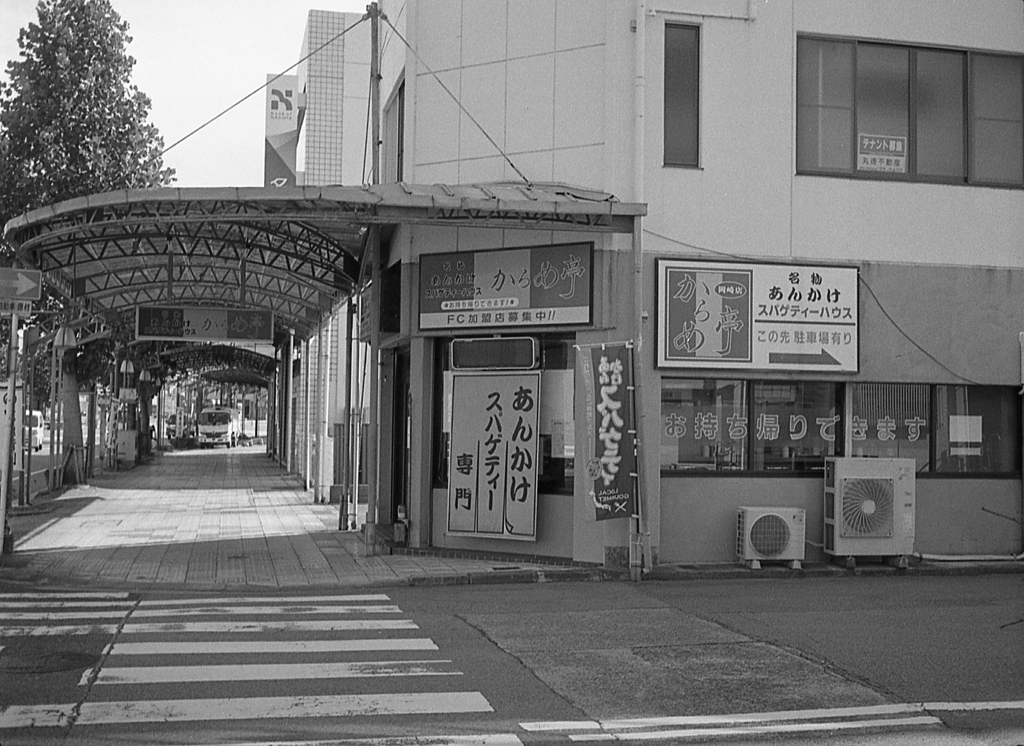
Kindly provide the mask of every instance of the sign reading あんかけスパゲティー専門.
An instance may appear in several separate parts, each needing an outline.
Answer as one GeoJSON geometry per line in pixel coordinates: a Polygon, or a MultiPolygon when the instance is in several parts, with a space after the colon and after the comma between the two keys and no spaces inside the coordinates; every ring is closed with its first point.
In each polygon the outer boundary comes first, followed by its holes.
{"type": "Polygon", "coordinates": [[[539,449],[540,373],[455,373],[452,377],[452,401],[458,404],[452,408],[449,480],[448,532],[511,539],[536,540],[537,488],[539,449]]]}

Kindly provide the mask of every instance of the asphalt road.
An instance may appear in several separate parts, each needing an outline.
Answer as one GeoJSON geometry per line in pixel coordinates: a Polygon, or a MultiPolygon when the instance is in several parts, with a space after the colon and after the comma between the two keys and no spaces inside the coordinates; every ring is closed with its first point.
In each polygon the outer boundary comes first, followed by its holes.
{"type": "Polygon", "coordinates": [[[959,744],[1024,745],[1024,575],[995,575],[975,577],[855,577],[781,580],[395,587],[357,596],[333,593],[244,598],[221,595],[130,594],[120,597],[28,597],[24,590],[0,588],[0,744],[214,743],[359,743],[560,744],[583,738],[631,743],[790,743],[905,746],[959,744]]]}

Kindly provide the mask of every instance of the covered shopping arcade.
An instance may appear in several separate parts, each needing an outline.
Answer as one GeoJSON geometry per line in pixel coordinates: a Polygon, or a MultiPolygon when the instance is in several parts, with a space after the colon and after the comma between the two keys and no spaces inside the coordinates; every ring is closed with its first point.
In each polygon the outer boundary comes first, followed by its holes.
{"type": "MultiPolygon", "coordinates": [[[[294,363],[300,347],[318,339],[323,350],[326,324],[342,310],[355,328],[349,336],[363,343],[374,361],[390,338],[408,334],[415,298],[410,277],[400,282],[400,297],[391,297],[387,268],[405,274],[416,270],[409,235],[423,226],[430,235],[454,240],[446,249],[457,250],[459,228],[480,229],[497,246],[504,245],[506,233],[547,232],[538,242],[549,241],[554,233],[634,234],[634,221],[643,207],[621,203],[609,194],[556,185],[414,185],[398,183],[357,187],[231,188],[172,188],[104,193],[58,203],[15,218],[4,227],[4,239],[14,248],[19,266],[41,270],[46,284],[66,302],[61,324],[80,328],[79,338],[90,338],[115,325],[133,324],[138,308],[166,307],[264,311],[272,314],[273,332],[266,345],[248,355],[222,352],[233,341],[193,343],[186,339],[162,342],[161,364],[173,360],[176,370],[219,370],[222,378],[266,385],[270,393],[268,454],[291,471],[297,431],[310,432],[310,424],[294,421],[294,363]],[[399,318],[382,320],[382,307],[399,318]]],[[[365,463],[374,464],[389,442],[377,432],[377,417],[371,416],[358,434],[365,463]]],[[[365,407],[375,413],[380,405],[376,368],[371,364],[365,407]]],[[[351,341],[339,359],[329,362],[351,382],[351,341]]],[[[372,521],[377,471],[371,467],[364,476],[372,521]]],[[[313,452],[322,459],[323,443],[313,452]]]]}

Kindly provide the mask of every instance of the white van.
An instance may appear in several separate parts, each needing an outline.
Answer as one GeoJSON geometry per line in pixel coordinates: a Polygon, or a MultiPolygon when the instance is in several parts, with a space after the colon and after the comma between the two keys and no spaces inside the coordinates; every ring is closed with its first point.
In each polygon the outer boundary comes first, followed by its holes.
{"type": "Polygon", "coordinates": [[[45,435],[46,425],[42,412],[37,410],[30,411],[29,421],[30,441],[32,449],[36,451],[42,450],[45,435]]]}
{"type": "Polygon", "coordinates": [[[236,445],[241,434],[241,412],[237,409],[228,407],[210,406],[202,409],[198,421],[198,443],[201,448],[212,447],[221,444],[231,449],[236,445]]]}

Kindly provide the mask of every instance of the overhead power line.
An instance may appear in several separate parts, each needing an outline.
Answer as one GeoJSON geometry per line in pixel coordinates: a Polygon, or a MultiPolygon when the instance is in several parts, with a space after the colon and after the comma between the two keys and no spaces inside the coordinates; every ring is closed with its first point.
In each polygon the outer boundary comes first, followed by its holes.
{"type": "Polygon", "coordinates": [[[199,132],[231,111],[253,96],[262,91],[295,68],[340,38],[366,20],[366,15],[357,22],[346,28],[283,71],[279,73],[222,111],[163,150],[160,155],[162,156],[175,147],[199,132]]]}

